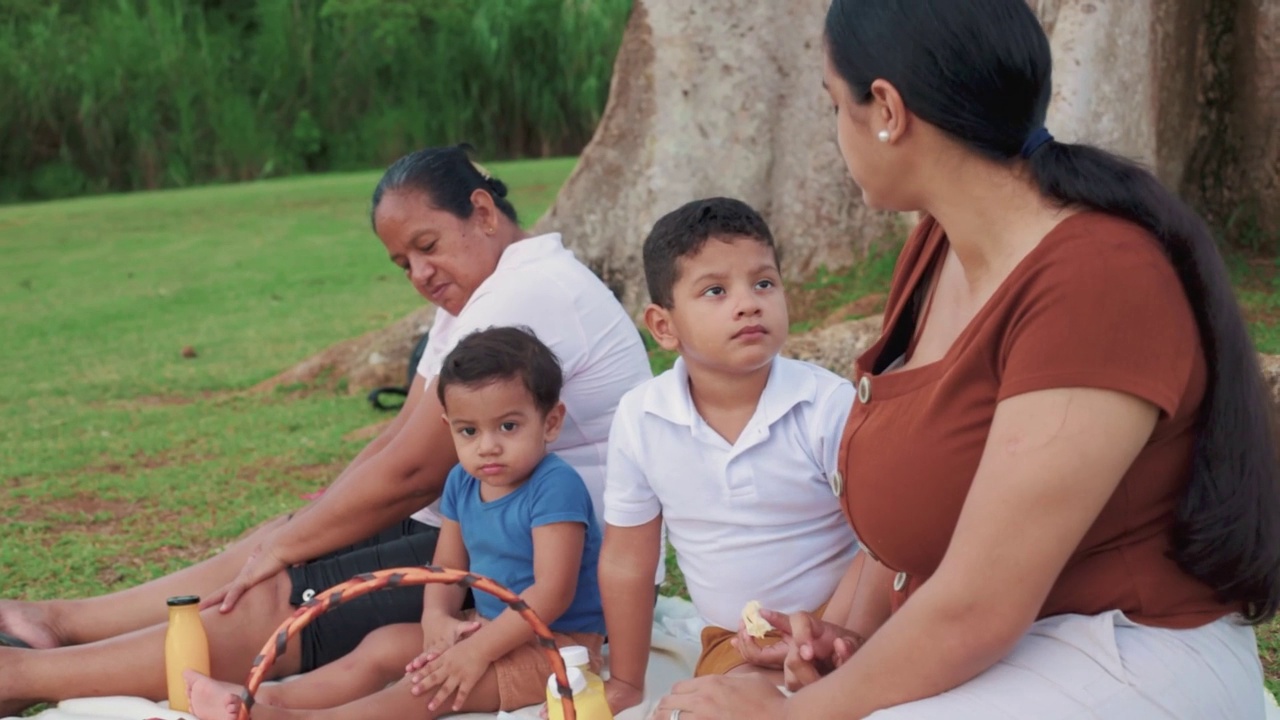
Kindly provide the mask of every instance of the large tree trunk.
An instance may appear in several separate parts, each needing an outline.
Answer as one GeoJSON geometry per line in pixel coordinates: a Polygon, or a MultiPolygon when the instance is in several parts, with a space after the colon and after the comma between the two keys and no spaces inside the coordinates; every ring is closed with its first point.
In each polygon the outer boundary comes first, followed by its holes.
{"type": "Polygon", "coordinates": [[[1047,125],[1060,139],[1093,143],[1149,165],[1167,186],[1180,192],[1231,238],[1258,245],[1268,238],[1280,238],[1280,0],[1029,0],[1049,30],[1055,61],[1055,90],[1047,125]]]}
{"type": "Polygon", "coordinates": [[[1242,0],[1240,13],[1235,25],[1237,48],[1231,56],[1232,72],[1230,79],[1239,89],[1230,109],[1239,129],[1241,171],[1238,192],[1228,194],[1227,207],[1233,199],[1246,222],[1236,231],[1247,240],[1252,237],[1263,243],[1270,238],[1267,249],[1275,251],[1280,243],[1280,0],[1242,0]]]}
{"type": "Polygon", "coordinates": [[[1032,0],[1049,32],[1054,59],[1054,93],[1046,126],[1061,140],[1094,144],[1147,163],[1168,185],[1179,188],[1198,132],[1198,72],[1203,63],[1202,25],[1210,0],[1032,0]]]}
{"type": "Polygon", "coordinates": [[[808,276],[819,266],[848,267],[869,245],[902,232],[902,223],[895,215],[867,211],[848,175],[835,143],[834,122],[821,84],[823,19],[829,0],[795,0],[764,2],[753,0],[637,0],[616,62],[608,104],[598,129],[550,211],[537,224],[538,229],[564,232],[567,244],[616,292],[627,308],[636,312],[647,300],[639,251],[647,230],[659,216],[692,199],[716,195],[739,197],[763,212],[783,250],[785,274],[792,279],[808,276]]]}
{"type": "MultiPolygon", "coordinates": [[[[821,264],[839,268],[855,261],[871,243],[902,233],[904,218],[867,211],[845,170],[834,140],[834,127],[820,83],[822,19],[829,0],[637,0],[615,66],[609,101],[599,128],[556,201],[536,228],[563,231],[567,243],[636,311],[647,300],[639,252],[642,240],[655,218],[692,198],[717,194],[739,196],[762,210],[785,250],[784,268],[791,278],[805,277],[821,264]]],[[[1280,235],[1280,0],[1028,0],[1048,29],[1055,58],[1055,91],[1047,125],[1060,139],[1091,142],[1150,165],[1167,185],[1181,191],[1219,227],[1254,242],[1280,235]]],[[[352,392],[401,380],[415,331],[430,317],[424,309],[392,329],[349,341],[281,376],[290,382],[349,377],[352,392]]]]}

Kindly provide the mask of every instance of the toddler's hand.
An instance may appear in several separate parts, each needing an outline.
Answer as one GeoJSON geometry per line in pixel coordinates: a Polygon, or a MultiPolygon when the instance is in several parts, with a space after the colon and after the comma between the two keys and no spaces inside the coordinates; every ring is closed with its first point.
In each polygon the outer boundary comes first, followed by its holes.
{"type": "Polygon", "coordinates": [[[411,694],[421,696],[435,689],[436,694],[428,704],[428,710],[434,712],[444,705],[449,696],[456,693],[452,707],[452,713],[461,711],[469,694],[489,667],[491,663],[463,641],[448,648],[431,659],[426,658],[432,653],[424,653],[410,665],[422,662],[421,666],[411,674],[411,694]]]}
{"type": "Polygon", "coordinates": [[[440,656],[444,651],[473,634],[484,624],[478,620],[461,620],[454,618],[443,617],[437,620],[432,620],[424,630],[423,652],[406,666],[406,674],[410,674],[425,667],[428,663],[440,656]]]}

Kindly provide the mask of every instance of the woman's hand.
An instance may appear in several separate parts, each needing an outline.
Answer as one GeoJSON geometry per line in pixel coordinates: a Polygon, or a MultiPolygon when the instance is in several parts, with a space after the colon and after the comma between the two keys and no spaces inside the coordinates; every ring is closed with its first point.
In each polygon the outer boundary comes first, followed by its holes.
{"type": "MultiPolygon", "coordinates": [[[[251,549],[246,559],[246,565],[253,560],[261,553],[264,546],[269,543],[274,533],[292,517],[293,513],[281,515],[261,524],[250,533],[240,539],[236,545],[250,547],[251,549]]],[[[213,594],[204,597],[200,605],[201,610],[216,606],[223,601],[231,584],[227,584],[213,594]]]]}
{"type": "Polygon", "coordinates": [[[268,537],[248,558],[238,575],[230,582],[211,595],[200,605],[203,609],[220,603],[219,610],[222,614],[230,612],[243,594],[256,585],[278,574],[286,568],[287,564],[276,555],[268,537]]]}
{"type": "Polygon", "coordinates": [[[789,615],[763,609],[760,614],[782,634],[784,640],[776,645],[785,647],[785,656],[782,665],[786,687],[793,691],[812,683],[839,667],[851,657],[863,645],[864,639],[856,633],[839,625],[823,621],[810,613],[802,612],[789,615]]]}
{"type": "Polygon", "coordinates": [[[788,664],[797,677],[810,675],[804,666],[812,666],[813,672],[822,675],[829,673],[851,657],[864,641],[860,635],[844,627],[821,620],[812,614],[803,612],[790,615],[762,608],[761,614],[782,636],[778,642],[763,646],[740,625],[737,636],[731,642],[749,663],[763,668],[788,670],[788,664]]]}
{"type": "Polygon", "coordinates": [[[671,693],[660,700],[651,715],[651,720],[669,720],[679,711],[678,720],[777,720],[785,716],[785,697],[767,678],[758,674],[740,674],[742,675],[709,676],[681,682],[673,686],[671,693]]]}

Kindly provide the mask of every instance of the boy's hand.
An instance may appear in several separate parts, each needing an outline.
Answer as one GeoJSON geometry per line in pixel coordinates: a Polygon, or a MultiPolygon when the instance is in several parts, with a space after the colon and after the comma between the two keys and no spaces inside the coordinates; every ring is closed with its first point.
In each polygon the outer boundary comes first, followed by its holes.
{"type": "MultiPolygon", "coordinates": [[[[770,669],[782,669],[788,652],[790,638],[785,635],[778,641],[769,645],[761,645],[756,638],[748,632],[745,623],[740,619],[737,635],[729,641],[735,647],[745,660],[755,666],[770,669]]],[[[768,611],[761,609],[762,616],[768,611]]]]}
{"type": "MultiPolygon", "coordinates": [[[[423,695],[435,689],[436,694],[428,704],[428,710],[434,712],[442,706],[451,694],[456,693],[452,708],[453,713],[461,711],[468,695],[490,666],[490,661],[474,649],[473,645],[461,642],[445,650],[433,659],[424,661],[425,667],[411,675],[411,693],[416,696],[423,695]]],[[[425,652],[418,660],[427,657],[425,652]]]]}

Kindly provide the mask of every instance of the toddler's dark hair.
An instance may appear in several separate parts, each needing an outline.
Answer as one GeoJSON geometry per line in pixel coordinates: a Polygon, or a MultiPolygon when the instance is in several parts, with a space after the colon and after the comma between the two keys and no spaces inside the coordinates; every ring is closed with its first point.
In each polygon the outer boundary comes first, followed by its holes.
{"type": "Polygon", "coordinates": [[[461,339],[445,358],[437,382],[437,394],[441,404],[445,405],[445,390],[450,386],[478,387],[507,379],[518,378],[532,396],[539,411],[545,414],[551,411],[558,402],[563,383],[562,369],[554,353],[527,328],[514,326],[491,328],[474,332],[461,339]]]}

